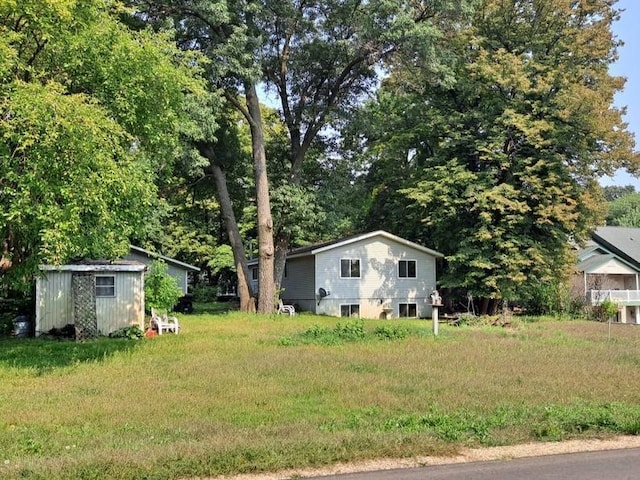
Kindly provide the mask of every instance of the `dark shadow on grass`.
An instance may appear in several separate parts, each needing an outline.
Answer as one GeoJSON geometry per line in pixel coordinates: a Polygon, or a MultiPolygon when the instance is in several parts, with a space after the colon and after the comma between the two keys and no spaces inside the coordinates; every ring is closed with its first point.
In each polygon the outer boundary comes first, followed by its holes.
{"type": "Polygon", "coordinates": [[[102,361],[118,352],[126,352],[134,350],[141,343],[137,340],[102,338],[86,342],[66,341],[46,339],[28,339],[0,338],[0,366],[32,370],[41,375],[52,371],[58,368],[67,367],[78,363],[97,362],[102,361]]]}

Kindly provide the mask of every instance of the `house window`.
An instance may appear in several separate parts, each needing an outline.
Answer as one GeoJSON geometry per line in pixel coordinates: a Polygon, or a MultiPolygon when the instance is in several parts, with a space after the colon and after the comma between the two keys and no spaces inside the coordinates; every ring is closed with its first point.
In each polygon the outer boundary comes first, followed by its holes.
{"type": "Polygon", "coordinates": [[[417,317],[417,307],[416,303],[399,303],[399,317],[409,318],[413,318],[417,317]]]}
{"type": "Polygon", "coordinates": [[[341,259],[341,278],[360,278],[360,259],[341,259]]]}
{"type": "Polygon", "coordinates": [[[354,317],[358,318],[359,316],[359,304],[345,304],[340,306],[341,313],[341,317],[354,317]]]}
{"type": "Polygon", "coordinates": [[[258,268],[254,267],[251,270],[251,276],[252,280],[258,280],[258,268]]]}
{"type": "Polygon", "coordinates": [[[398,274],[399,278],[416,278],[416,273],[417,269],[415,260],[400,260],[398,264],[398,274]]]}
{"type": "Polygon", "coordinates": [[[96,297],[115,297],[115,275],[100,275],[95,277],[96,297]]]}
{"type": "Polygon", "coordinates": [[[286,262],[284,266],[284,271],[283,276],[284,278],[288,278],[288,265],[286,262]]]}

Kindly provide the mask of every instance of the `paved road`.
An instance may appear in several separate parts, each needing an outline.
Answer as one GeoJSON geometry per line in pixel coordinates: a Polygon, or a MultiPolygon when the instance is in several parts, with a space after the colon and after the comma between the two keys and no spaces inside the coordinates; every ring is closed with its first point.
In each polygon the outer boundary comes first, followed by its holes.
{"type": "Polygon", "coordinates": [[[503,461],[474,462],[470,463],[383,471],[326,476],[316,478],[342,480],[635,480],[640,479],[640,448],[600,451],[525,458],[503,461]]]}

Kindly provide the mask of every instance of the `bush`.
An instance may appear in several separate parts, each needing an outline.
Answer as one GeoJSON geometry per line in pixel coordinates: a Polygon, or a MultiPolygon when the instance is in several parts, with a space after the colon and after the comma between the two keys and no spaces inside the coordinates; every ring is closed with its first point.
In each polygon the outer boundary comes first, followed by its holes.
{"type": "Polygon", "coordinates": [[[178,303],[178,299],[182,296],[182,291],[179,287],[175,278],[168,274],[168,268],[166,264],[160,260],[152,261],[149,272],[145,278],[145,305],[148,311],[152,308],[164,310],[170,310],[178,303]]]}
{"type": "Polygon", "coordinates": [[[216,301],[218,296],[219,289],[215,286],[203,285],[198,285],[191,290],[195,302],[202,303],[211,303],[216,301]]]}
{"type": "Polygon", "coordinates": [[[606,298],[599,306],[597,310],[597,315],[599,320],[605,322],[610,320],[617,315],[618,309],[618,305],[612,301],[606,298]]]}
{"type": "Polygon", "coordinates": [[[144,337],[144,332],[136,325],[132,325],[134,326],[123,327],[109,334],[109,338],[123,338],[136,340],[144,337]]]}

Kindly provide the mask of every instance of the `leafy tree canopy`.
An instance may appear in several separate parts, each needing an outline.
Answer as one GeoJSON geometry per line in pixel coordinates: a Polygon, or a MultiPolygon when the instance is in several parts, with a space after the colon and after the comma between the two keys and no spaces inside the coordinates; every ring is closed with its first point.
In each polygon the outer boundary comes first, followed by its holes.
{"type": "Polygon", "coordinates": [[[528,282],[556,277],[571,260],[567,250],[570,238],[580,238],[602,219],[604,202],[595,179],[619,168],[638,170],[638,155],[633,152],[633,140],[613,103],[614,94],[624,86],[624,79],[609,75],[608,66],[615,59],[617,43],[610,28],[617,15],[609,0],[550,0],[505,2],[498,0],[483,0],[469,28],[462,34],[453,35],[448,39],[455,51],[454,68],[456,81],[450,86],[433,84],[426,77],[399,71],[388,79],[373,113],[384,122],[371,127],[373,143],[369,145],[373,170],[383,158],[388,165],[409,163],[410,168],[404,192],[425,226],[420,239],[446,254],[449,272],[443,280],[449,286],[461,287],[477,296],[496,299],[517,297],[528,282]]]}
{"type": "Polygon", "coordinates": [[[26,0],[0,3],[0,232],[2,282],[16,288],[25,287],[40,262],[59,264],[75,257],[113,257],[125,253],[130,238],[142,236],[156,197],[155,179],[181,154],[180,134],[198,135],[199,128],[186,115],[186,106],[192,102],[209,103],[209,98],[196,77],[197,58],[186,56],[175,47],[168,35],[143,31],[133,32],[117,20],[128,13],[115,1],[79,2],[68,0],[26,0]]]}

